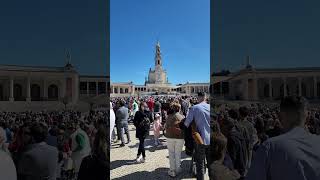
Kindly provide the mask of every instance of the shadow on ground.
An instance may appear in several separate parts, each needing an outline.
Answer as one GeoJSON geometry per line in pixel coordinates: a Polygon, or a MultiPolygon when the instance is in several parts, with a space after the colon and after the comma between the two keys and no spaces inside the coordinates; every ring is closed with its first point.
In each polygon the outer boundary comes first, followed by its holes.
{"type": "Polygon", "coordinates": [[[174,178],[171,178],[168,174],[168,172],[169,168],[158,168],[151,172],[146,171],[142,171],[129,174],[122,177],[116,178],[113,179],[116,180],[123,180],[142,179],[163,180],[164,179],[176,180],[181,179],[189,179],[194,178],[192,174],[189,170],[190,161],[186,160],[184,160],[181,165],[184,171],[174,178]]]}

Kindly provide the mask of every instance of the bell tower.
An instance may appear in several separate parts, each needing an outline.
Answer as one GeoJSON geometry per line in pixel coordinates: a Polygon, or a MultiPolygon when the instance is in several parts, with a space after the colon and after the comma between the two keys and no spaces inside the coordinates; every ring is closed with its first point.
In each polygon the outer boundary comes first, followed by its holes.
{"type": "Polygon", "coordinates": [[[162,64],[162,60],[161,55],[160,45],[159,40],[156,45],[156,49],[155,60],[155,67],[156,67],[160,66],[161,68],[162,64]]]}

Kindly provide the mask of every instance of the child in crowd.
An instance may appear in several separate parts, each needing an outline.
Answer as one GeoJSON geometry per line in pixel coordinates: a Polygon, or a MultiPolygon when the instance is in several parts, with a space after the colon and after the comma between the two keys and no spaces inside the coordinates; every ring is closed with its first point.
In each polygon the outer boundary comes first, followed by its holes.
{"type": "Polygon", "coordinates": [[[154,123],[153,122],[154,138],[155,146],[161,145],[161,143],[159,139],[160,135],[160,131],[162,128],[161,120],[161,116],[157,113],[155,116],[154,123]]]}

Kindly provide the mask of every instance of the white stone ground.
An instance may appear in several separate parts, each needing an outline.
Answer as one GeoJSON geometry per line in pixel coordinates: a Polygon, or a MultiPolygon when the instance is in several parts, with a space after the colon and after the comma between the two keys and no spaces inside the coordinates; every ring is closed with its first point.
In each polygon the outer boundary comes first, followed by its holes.
{"type": "MultiPolygon", "coordinates": [[[[170,178],[167,173],[169,169],[169,164],[168,151],[166,147],[166,141],[164,135],[159,139],[163,142],[163,146],[155,147],[153,145],[153,140],[150,138],[153,138],[152,131],[150,132],[151,136],[147,139],[145,143],[146,147],[146,157],[147,161],[145,163],[137,164],[135,161],[138,145],[138,141],[135,137],[135,129],[133,125],[129,125],[130,132],[131,138],[131,143],[126,145],[125,147],[119,148],[120,142],[117,143],[113,143],[110,152],[111,159],[110,160],[110,167],[111,171],[110,173],[111,179],[124,180],[136,180],[142,179],[146,180],[179,179],[187,180],[196,179],[192,174],[190,170],[191,161],[191,157],[186,156],[184,152],[182,154],[182,166],[183,170],[182,173],[175,178],[170,178]]],[[[209,179],[207,175],[206,174],[206,179],[209,179]]],[[[126,135],[125,138],[126,141],[126,135]]]]}

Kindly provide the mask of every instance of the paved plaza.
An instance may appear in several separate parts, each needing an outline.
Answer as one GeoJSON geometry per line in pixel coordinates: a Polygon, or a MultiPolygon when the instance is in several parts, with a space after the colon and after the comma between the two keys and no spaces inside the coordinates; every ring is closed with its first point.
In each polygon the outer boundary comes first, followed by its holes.
{"type": "MultiPolygon", "coordinates": [[[[147,138],[145,143],[146,149],[146,162],[139,164],[135,162],[138,146],[139,141],[135,137],[135,128],[133,125],[129,125],[130,134],[131,138],[131,143],[123,147],[119,148],[120,142],[112,144],[110,154],[111,158],[110,162],[111,168],[111,179],[123,180],[142,179],[148,180],[171,179],[182,179],[186,180],[197,179],[192,176],[191,169],[191,157],[187,156],[183,151],[181,160],[183,171],[175,178],[170,178],[167,173],[169,169],[169,162],[168,151],[166,147],[166,140],[164,136],[161,136],[160,140],[163,144],[162,146],[154,147],[153,142],[153,133],[151,130],[149,138],[147,138]]],[[[210,179],[207,176],[206,179],[210,179]]]]}

